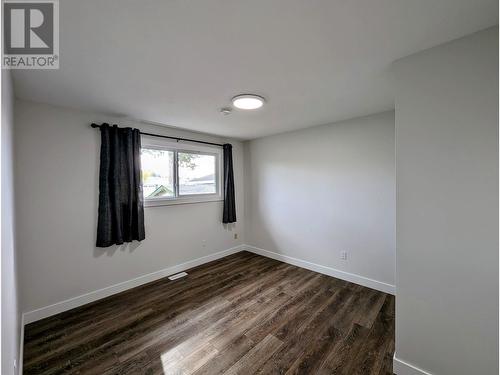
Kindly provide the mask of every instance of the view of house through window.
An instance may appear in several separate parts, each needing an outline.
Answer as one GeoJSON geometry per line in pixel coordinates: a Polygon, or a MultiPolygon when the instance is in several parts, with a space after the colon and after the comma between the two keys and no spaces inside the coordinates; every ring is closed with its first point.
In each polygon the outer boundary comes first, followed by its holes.
{"type": "Polygon", "coordinates": [[[142,170],[143,192],[145,198],[159,198],[163,197],[167,198],[171,198],[175,197],[174,178],[174,151],[169,151],[145,148],[141,148],[141,164],[142,170]]]}
{"type": "Polygon", "coordinates": [[[215,154],[206,154],[194,152],[160,149],[144,147],[141,150],[141,164],[142,170],[143,192],[145,199],[156,199],[165,198],[174,199],[182,196],[212,194],[217,194],[217,158],[215,154]]]}

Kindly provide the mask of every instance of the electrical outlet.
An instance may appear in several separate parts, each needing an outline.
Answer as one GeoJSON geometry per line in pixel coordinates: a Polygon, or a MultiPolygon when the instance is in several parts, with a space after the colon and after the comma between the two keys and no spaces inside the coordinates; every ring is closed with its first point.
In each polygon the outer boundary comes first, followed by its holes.
{"type": "Polygon", "coordinates": [[[340,255],[340,259],[343,260],[347,260],[348,255],[347,252],[348,251],[341,251],[340,255]]]}
{"type": "Polygon", "coordinates": [[[202,240],[202,247],[206,247],[206,240],[202,240]]]}
{"type": "Polygon", "coordinates": [[[234,233],[234,238],[235,240],[238,239],[238,233],[234,233]]]}

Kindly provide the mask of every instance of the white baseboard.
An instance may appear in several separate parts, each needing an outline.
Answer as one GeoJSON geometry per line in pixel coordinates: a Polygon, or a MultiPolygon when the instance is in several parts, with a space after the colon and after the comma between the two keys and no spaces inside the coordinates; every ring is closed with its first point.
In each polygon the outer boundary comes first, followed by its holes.
{"type": "Polygon", "coordinates": [[[78,296],[44,307],[24,313],[22,318],[23,324],[28,324],[65,311],[81,306],[126,290],[175,274],[200,265],[242,251],[245,245],[240,245],[235,247],[206,256],[164,269],[129,280],[107,287],[78,296]]]}
{"type": "Polygon", "coordinates": [[[313,271],[361,285],[387,293],[395,295],[395,286],[387,283],[382,282],[340,270],[334,268],[313,263],[303,260],[285,255],[273,252],[248,245],[244,245],[244,249],[254,253],[290,264],[313,271]]]}
{"type": "Polygon", "coordinates": [[[24,314],[21,314],[21,324],[20,331],[19,346],[20,344],[19,351],[19,357],[17,361],[18,370],[18,374],[21,375],[23,374],[23,367],[24,347],[24,329],[25,323],[24,318],[24,314]]]}
{"type": "Polygon", "coordinates": [[[299,259],[276,253],[248,245],[240,245],[235,247],[164,269],[94,291],[78,296],[22,314],[22,324],[25,325],[45,318],[98,300],[124,291],[168,276],[235,253],[245,250],[267,257],[341,279],[388,293],[395,294],[395,286],[358,275],[342,271],[329,267],[320,265],[299,259]]]}
{"type": "MultiPolygon", "coordinates": [[[[235,247],[199,258],[126,281],[72,298],[44,307],[31,311],[23,313],[21,319],[21,331],[19,357],[18,363],[19,369],[19,375],[22,375],[23,367],[24,325],[64,312],[127,290],[192,268],[224,257],[244,250],[313,271],[385,292],[386,293],[395,294],[395,286],[358,275],[284,255],[262,249],[248,245],[240,245],[235,247]]],[[[399,375],[431,375],[431,374],[406,363],[394,357],[394,371],[399,375]]]]}
{"type": "Polygon", "coordinates": [[[415,366],[397,358],[395,353],[393,359],[393,370],[394,374],[399,375],[432,375],[431,373],[421,369],[415,366]]]}

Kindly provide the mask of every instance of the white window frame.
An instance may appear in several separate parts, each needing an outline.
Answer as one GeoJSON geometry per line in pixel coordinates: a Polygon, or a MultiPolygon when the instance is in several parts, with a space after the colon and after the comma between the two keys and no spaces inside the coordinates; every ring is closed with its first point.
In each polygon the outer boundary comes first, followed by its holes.
{"type": "Polygon", "coordinates": [[[141,147],[174,152],[174,185],[175,197],[144,198],[144,207],[150,207],[197,203],[222,201],[222,149],[216,146],[187,144],[148,136],[141,136],[141,147]],[[216,194],[201,194],[179,195],[178,170],[177,152],[183,152],[215,156],[215,170],[216,194]]]}

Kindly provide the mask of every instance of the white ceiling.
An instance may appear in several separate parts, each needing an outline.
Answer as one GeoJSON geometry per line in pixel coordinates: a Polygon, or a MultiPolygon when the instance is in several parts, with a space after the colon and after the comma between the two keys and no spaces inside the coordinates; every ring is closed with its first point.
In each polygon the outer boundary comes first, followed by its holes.
{"type": "Polygon", "coordinates": [[[141,119],[199,131],[245,139],[336,121],[394,108],[394,96],[389,72],[391,61],[485,28],[498,24],[498,0],[168,0],[60,0],[60,70],[14,71],[16,95],[20,98],[141,119]],[[219,108],[229,105],[231,96],[241,93],[257,93],[269,100],[265,107],[254,112],[233,111],[229,116],[220,115],[219,108]]]}

